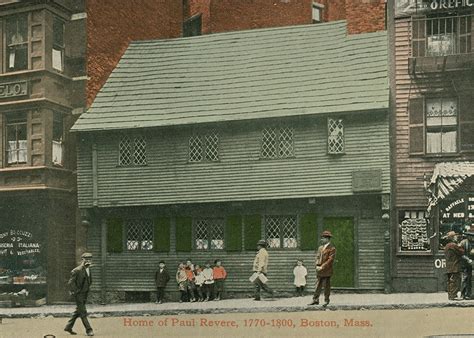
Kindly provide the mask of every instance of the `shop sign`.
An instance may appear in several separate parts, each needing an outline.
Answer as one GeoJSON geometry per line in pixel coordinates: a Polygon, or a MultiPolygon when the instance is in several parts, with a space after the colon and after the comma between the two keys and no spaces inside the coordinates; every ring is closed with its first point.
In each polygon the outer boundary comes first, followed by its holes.
{"type": "Polygon", "coordinates": [[[398,17],[403,16],[407,16],[415,14],[423,14],[427,12],[436,12],[448,10],[452,10],[474,8],[474,0],[397,0],[395,7],[395,15],[398,17]]]}
{"type": "Polygon", "coordinates": [[[19,82],[1,83],[0,84],[0,98],[7,98],[21,96],[27,95],[27,81],[17,81],[19,82]]]}
{"type": "Polygon", "coordinates": [[[439,269],[441,268],[445,268],[446,266],[446,259],[442,258],[444,259],[436,259],[434,262],[435,268],[439,269]]]}
{"type": "Polygon", "coordinates": [[[41,244],[37,242],[33,241],[33,236],[31,232],[20,230],[11,230],[0,233],[0,256],[15,256],[36,255],[41,253],[41,244]]]}

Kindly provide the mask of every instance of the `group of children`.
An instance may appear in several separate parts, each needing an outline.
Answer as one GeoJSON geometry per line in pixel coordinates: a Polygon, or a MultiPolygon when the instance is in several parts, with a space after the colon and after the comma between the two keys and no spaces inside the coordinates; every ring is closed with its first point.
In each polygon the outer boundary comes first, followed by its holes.
{"type": "Polygon", "coordinates": [[[189,259],[185,264],[180,262],[176,275],[176,279],[180,293],[181,293],[180,302],[190,301],[191,302],[199,301],[220,300],[224,287],[224,282],[227,276],[227,273],[220,260],[215,260],[213,268],[209,262],[206,262],[204,268],[199,265],[194,265],[189,259]]]}
{"type": "MultiPolygon", "coordinates": [[[[199,264],[194,265],[191,260],[187,260],[186,263],[180,262],[176,274],[176,280],[181,295],[180,302],[190,302],[216,300],[217,301],[221,299],[224,288],[224,282],[227,276],[227,273],[220,260],[215,260],[212,268],[210,262],[206,262],[203,269],[199,264]]],[[[306,285],[307,270],[302,261],[298,260],[296,265],[293,270],[294,280],[294,284],[296,288],[296,296],[302,296],[306,285]]],[[[160,260],[159,269],[156,273],[155,278],[157,289],[157,303],[163,303],[164,289],[170,278],[164,262],[160,260]]]]}

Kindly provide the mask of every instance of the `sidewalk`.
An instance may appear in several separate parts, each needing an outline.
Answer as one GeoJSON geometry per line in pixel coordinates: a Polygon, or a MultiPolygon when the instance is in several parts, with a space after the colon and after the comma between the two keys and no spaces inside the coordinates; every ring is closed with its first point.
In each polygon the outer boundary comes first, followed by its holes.
{"type": "MultiPolygon", "coordinates": [[[[321,306],[307,306],[313,298],[309,295],[304,297],[282,298],[264,298],[260,301],[255,301],[251,298],[245,299],[230,299],[218,301],[187,303],[181,303],[173,302],[160,304],[150,303],[126,303],[102,305],[91,304],[87,306],[90,317],[129,316],[194,314],[226,313],[277,312],[313,311],[326,310],[321,306]]],[[[331,303],[326,309],[331,310],[362,310],[385,309],[408,309],[446,307],[474,307],[474,300],[448,301],[446,292],[433,293],[359,294],[337,294],[331,295],[331,303]]],[[[53,316],[54,317],[68,317],[75,310],[75,304],[69,305],[47,305],[39,307],[21,308],[0,308],[0,317],[21,318],[53,316]]]]}

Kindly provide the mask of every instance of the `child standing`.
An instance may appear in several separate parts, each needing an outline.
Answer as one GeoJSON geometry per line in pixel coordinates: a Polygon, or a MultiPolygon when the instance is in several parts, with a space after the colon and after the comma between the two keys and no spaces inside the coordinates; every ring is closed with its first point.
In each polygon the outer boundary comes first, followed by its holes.
{"type": "Polygon", "coordinates": [[[198,301],[203,301],[204,299],[203,294],[203,290],[204,286],[203,285],[205,281],[204,274],[203,276],[202,270],[199,265],[196,265],[195,276],[195,283],[198,296],[198,301]]]}
{"type": "Polygon", "coordinates": [[[214,281],[213,278],[213,270],[210,265],[210,262],[206,262],[205,267],[205,268],[202,272],[203,275],[205,280],[204,282],[204,286],[206,293],[206,297],[205,301],[209,301],[211,299],[213,292],[214,281]]]}
{"type": "Polygon", "coordinates": [[[215,260],[214,265],[215,263],[215,265],[213,269],[213,276],[215,283],[215,295],[216,295],[215,299],[216,301],[220,300],[221,297],[224,290],[224,280],[226,279],[227,273],[225,269],[221,264],[221,260],[215,260]]]}
{"type": "Polygon", "coordinates": [[[181,303],[185,301],[186,301],[187,287],[187,277],[184,265],[184,263],[179,263],[178,269],[176,275],[176,279],[181,296],[179,302],[181,303]]]}
{"type": "Polygon", "coordinates": [[[185,270],[187,277],[187,291],[190,302],[192,302],[196,301],[195,296],[196,287],[195,285],[195,281],[194,266],[190,260],[189,259],[186,263],[185,270]]]}
{"type": "Polygon", "coordinates": [[[159,267],[155,274],[155,281],[157,289],[157,298],[156,303],[162,304],[161,303],[163,302],[164,298],[164,290],[170,278],[169,274],[164,261],[160,261],[159,263],[159,267]]]}
{"type": "Polygon", "coordinates": [[[293,271],[294,277],[294,284],[296,287],[296,295],[299,296],[303,296],[303,292],[306,285],[306,281],[307,271],[306,267],[303,265],[303,261],[302,260],[298,260],[296,265],[293,271]]]}

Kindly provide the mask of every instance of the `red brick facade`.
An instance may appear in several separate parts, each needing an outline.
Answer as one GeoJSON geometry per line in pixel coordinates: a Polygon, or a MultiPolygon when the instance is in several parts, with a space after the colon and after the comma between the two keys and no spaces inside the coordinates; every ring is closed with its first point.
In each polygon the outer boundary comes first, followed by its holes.
{"type": "Polygon", "coordinates": [[[348,28],[349,34],[355,34],[385,30],[385,0],[346,0],[346,19],[348,23],[348,28]]]}
{"type": "Polygon", "coordinates": [[[87,0],[87,27],[88,43],[87,71],[89,78],[87,92],[87,102],[89,107],[97,93],[105,82],[125,51],[130,41],[151,39],[172,38],[181,36],[183,15],[183,6],[182,1],[174,0],[116,0],[112,1],[96,0],[87,0]]]}

